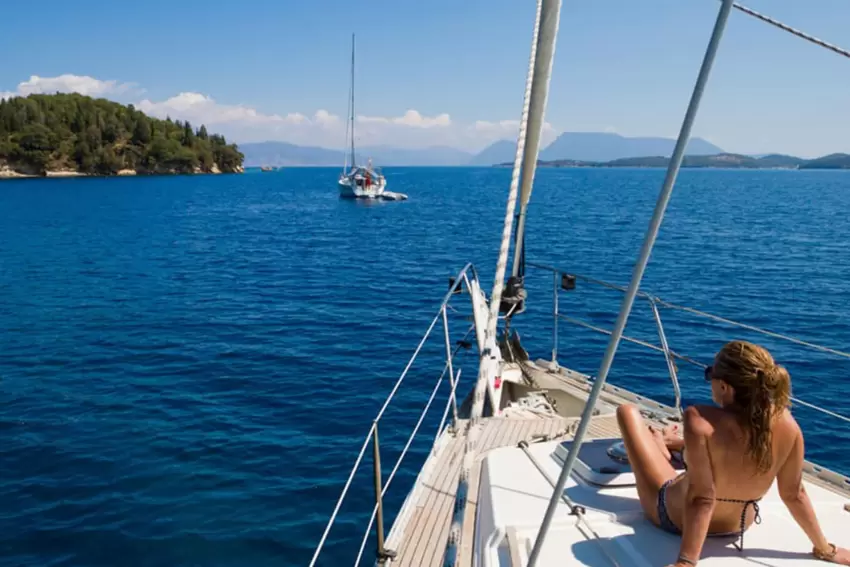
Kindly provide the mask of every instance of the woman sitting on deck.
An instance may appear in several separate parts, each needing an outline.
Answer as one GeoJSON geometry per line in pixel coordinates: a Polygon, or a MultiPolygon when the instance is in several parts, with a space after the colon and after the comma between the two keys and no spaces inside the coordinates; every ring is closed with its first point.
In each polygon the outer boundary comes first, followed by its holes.
{"type": "Polygon", "coordinates": [[[813,543],[812,554],[819,559],[850,566],[850,552],[828,542],[822,532],[803,484],[804,442],[801,430],[789,411],[790,377],[786,369],[776,363],[765,348],[743,341],[734,341],[725,345],[705,372],[705,379],[711,383],[713,401],[720,407],[691,406],[684,413],[684,440],[668,429],[662,432],[648,429],[635,405],[620,406],[617,415],[627,453],[635,475],[640,502],[648,518],[662,529],[683,536],[676,567],[696,566],[707,535],[736,534],[743,540],[743,533],[758,517],[758,503],[776,479],[781,498],[797,522],[813,543]],[[689,469],[679,476],[670,463],[670,450],[682,450],[689,469]]]}

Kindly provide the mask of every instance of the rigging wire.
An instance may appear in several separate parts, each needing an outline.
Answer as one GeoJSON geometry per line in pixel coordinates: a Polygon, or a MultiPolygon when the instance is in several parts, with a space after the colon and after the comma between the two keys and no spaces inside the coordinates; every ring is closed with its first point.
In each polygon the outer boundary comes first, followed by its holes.
{"type": "Polygon", "coordinates": [[[820,39],[807,33],[783,23],[773,18],[763,14],[753,9],[736,2],[732,7],[750,16],[805,40],[845,57],[850,58],[850,51],[844,49],[838,46],[820,39]]]}

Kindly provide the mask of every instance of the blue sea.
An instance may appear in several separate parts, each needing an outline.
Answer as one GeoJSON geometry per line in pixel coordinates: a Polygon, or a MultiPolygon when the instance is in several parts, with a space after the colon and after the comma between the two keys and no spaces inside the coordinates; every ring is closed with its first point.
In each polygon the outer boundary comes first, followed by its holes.
{"type": "MultiPolygon", "coordinates": [[[[335,169],[296,169],[231,176],[8,181],[0,186],[0,564],[48,566],[274,566],[307,564],[374,416],[437,309],[452,274],[473,260],[490,292],[511,172],[497,168],[389,168],[389,189],[410,194],[407,202],[366,204],[337,198],[335,169]]],[[[850,298],[850,174],[839,172],[684,170],[647,271],[644,288],[666,299],[841,349],[850,346],[850,321],[844,311],[850,298]]],[[[540,169],[529,212],[528,260],[626,285],[664,174],[662,170],[540,169]]],[[[671,347],[707,362],[726,339],[743,338],[762,341],[790,369],[798,398],[850,415],[850,364],[845,360],[665,309],[661,312],[671,347]]],[[[442,369],[439,327],[380,425],[385,479],[442,369]]],[[[374,501],[368,457],[327,543],[321,565],[351,565],[374,501]]],[[[672,394],[664,358],[627,343],[619,351],[609,380],[670,403],[672,394]]],[[[513,322],[533,358],[551,355],[552,275],[529,267],[529,310],[513,322]]],[[[799,406],[794,409],[805,430],[809,457],[848,473],[850,460],[837,441],[850,435],[848,425],[799,406]]],[[[434,440],[445,399],[444,389],[386,496],[388,526],[434,440]]],[[[560,295],[562,312],[610,329],[622,296],[579,282],[577,289],[560,295]]],[[[561,364],[589,373],[596,372],[607,338],[561,322],[559,348],[561,364]]],[[[638,301],[627,333],[657,343],[648,305],[638,301]]],[[[708,392],[697,370],[680,364],[686,401],[707,401],[708,392]]],[[[453,341],[465,333],[468,296],[456,296],[450,324],[453,341]]],[[[461,390],[469,389],[475,373],[474,352],[461,361],[461,390]]]]}

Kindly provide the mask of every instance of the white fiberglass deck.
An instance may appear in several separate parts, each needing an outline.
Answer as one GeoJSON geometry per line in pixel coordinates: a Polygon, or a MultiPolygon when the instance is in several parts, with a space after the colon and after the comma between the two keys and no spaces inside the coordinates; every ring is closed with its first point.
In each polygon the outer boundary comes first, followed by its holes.
{"type": "MultiPolygon", "coordinates": [[[[567,483],[564,494],[570,500],[586,509],[586,525],[577,525],[577,517],[570,515],[570,508],[562,499],[538,562],[542,566],[566,565],[654,567],[673,563],[678,554],[681,539],[657,528],[644,518],[634,485],[602,487],[586,482],[574,473],[567,483]]],[[[479,510],[475,541],[476,557],[474,564],[483,567],[525,565],[552,492],[552,485],[543,472],[554,481],[560,472],[560,463],[553,455],[559,443],[549,442],[531,446],[527,454],[520,449],[506,448],[491,451],[484,460],[480,479],[479,510]]],[[[708,538],[699,565],[711,566],[759,565],[784,566],[823,565],[810,555],[811,544],[782,503],[774,486],[761,503],[762,524],[754,525],[745,533],[743,552],[733,546],[734,537],[708,538]]],[[[850,547],[850,513],[844,508],[850,497],[807,480],[806,487],[828,539],[840,546],[850,547]]],[[[633,475],[627,473],[625,482],[633,481],[633,475]]]]}
{"type": "MultiPolygon", "coordinates": [[[[459,424],[459,433],[455,436],[445,433],[435,446],[436,450],[423,468],[414,488],[394,524],[386,546],[398,553],[393,565],[443,567],[458,484],[458,479],[466,438],[465,432],[468,422],[464,421],[459,424]]],[[[491,418],[484,420],[480,436],[479,455],[483,456],[496,447],[514,447],[521,441],[533,442],[534,437],[544,435],[552,439],[570,439],[577,419],[555,417],[522,419],[491,418]]],[[[470,478],[468,494],[464,504],[463,536],[460,544],[457,565],[471,565],[478,490],[481,467],[479,458],[470,478]]],[[[589,437],[609,437],[618,431],[615,419],[612,415],[594,418],[588,433],[589,437]]]]}

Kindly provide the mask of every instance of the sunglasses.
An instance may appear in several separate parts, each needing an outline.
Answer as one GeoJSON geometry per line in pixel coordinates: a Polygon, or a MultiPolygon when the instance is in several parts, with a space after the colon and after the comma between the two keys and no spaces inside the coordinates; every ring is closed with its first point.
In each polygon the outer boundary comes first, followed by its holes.
{"type": "Polygon", "coordinates": [[[709,365],[704,370],[704,378],[706,382],[711,382],[713,379],[713,366],[709,365]]]}

